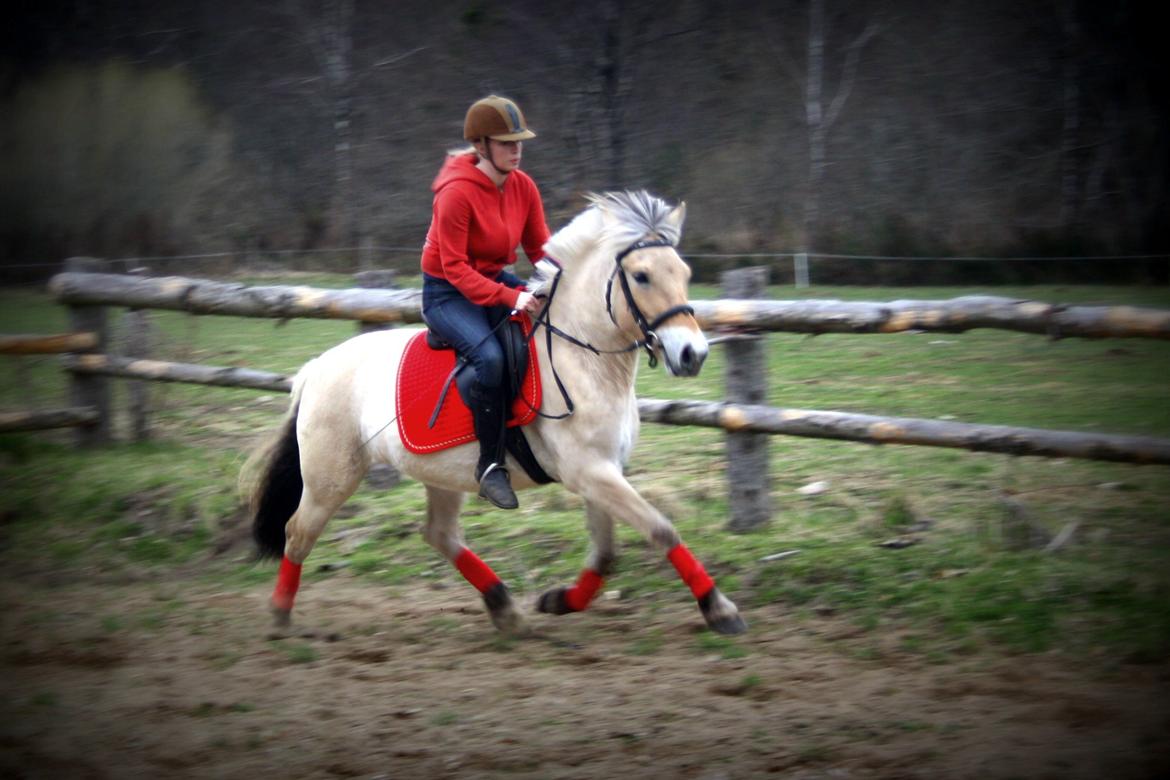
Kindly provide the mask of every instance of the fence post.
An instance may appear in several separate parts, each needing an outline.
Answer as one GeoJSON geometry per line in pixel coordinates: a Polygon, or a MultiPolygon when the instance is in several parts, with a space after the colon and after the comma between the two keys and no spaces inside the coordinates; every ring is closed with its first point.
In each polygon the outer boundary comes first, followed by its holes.
{"type": "MultiPolygon", "coordinates": [[[[396,289],[396,272],[391,269],[381,269],[379,270],[366,270],[356,273],[354,277],[357,287],[369,289],[396,289]]],[[[364,322],[358,322],[358,332],[363,333],[385,329],[392,326],[388,323],[364,322]]]]}
{"type": "Polygon", "coordinates": [[[808,253],[801,252],[794,255],[794,272],[795,286],[798,288],[808,288],[810,283],[809,278],[808,253]]]}
{"type": "MultiPolygon", "coordinates": [[[[395,287],[396,275],[393,270],[383,269],[381,270],[364,270],[354,275],[357,286],[361,288],[390,289],[395,287]]],[[[368,484],[375,489],[390,489],[401,482],[401,476],[393,466],[383,463],[378,463],[371,466],[366,478],[368,484]]],[[[391,328],[390,323],[358,322],[358,333],[365,333],[391,328]]]]}
{"type": "MultiPolygon", "coordinates": [[[[70,379],[70,401],[73,406],[89,407],[97,410],[99,416],[96,424],[77,427],[77,442],[82,448],[107,444],[111,438],[111,403],[110,380],[105,376],[73,373],[70,379]]],[[[102,353],[107,352],[108,338],[108,321],[105,307],[92,305],[70,305],[68,309],[69,328],[74,332],[94,332],[97,337],[97,345],[87,352],[102,353]]],[[[106,263],[95,258],[76,257],[65,260],[65,271],[99,273],[106,270],[106,263]]]]}
{"type": "Polygon", "coordinates": [[[359,242],[358,255],[358,266],[359,272],[365,272],[373,268],[374,261],[373,238],[368,234],[363,234],[359,242]]]}
{"type": "MultiPolygon", "coordinates": [[[[123,347],[127,357],[136,358],[150,358],[151,348],[150,319],[147,310],[136,308],[128,308],[123,317],[124,336],[123,347]]],[[[132,436],[133,441],[142,442],[150,439],[150,426],[149,419],[150,407],[148,383],[140,380],[131,380],[126,383],[132,436]]],[[[129,269],[128,274],[135,276],[147,276],[148,269],[141,267],[129,269]]]]}
{"type": "MultiPolygon", "coordinates": [[[[769,435],[758,433],[728,432],[725,436],[727,456],[728,495],[730,512],[728,531],[745,532],[768,524],[771,514],[769,463],[769,435]]],[[[726,341],[726,400],[731,403],[752,404],[765,404],[767,393],[767,353],[765,339],[755,338],[726,341]]],[[[768,278],[768,267],[754,267],[727,271],[722,274],[723,297],[744,299],[765,297],[768,278]]]]}

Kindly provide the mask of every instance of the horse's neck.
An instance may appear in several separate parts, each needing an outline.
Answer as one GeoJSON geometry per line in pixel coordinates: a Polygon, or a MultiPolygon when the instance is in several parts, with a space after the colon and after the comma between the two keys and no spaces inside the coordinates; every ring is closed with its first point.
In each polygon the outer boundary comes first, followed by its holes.
{"type": "MultiPolygon", "coordinates": [[[[598,355],[554,337],[554,359],[558,361],[556,367],[563,379],[571,379],[599,390],[605,389],[604,395],[619,395],[630,392],[636,378],[638,351],[617,352],[630,345],[631,340],[622,333],[610,318],[606,304],[607,283],[611,267],[603,254],[580,266],[567,270],[550,309],[550,320],[561,330],[608,353],[598,355]]],[[[620,297],[620,289],[612,291],[620,297]]],[[[619,306],[616,299],[612,305],[619,306]]]]}

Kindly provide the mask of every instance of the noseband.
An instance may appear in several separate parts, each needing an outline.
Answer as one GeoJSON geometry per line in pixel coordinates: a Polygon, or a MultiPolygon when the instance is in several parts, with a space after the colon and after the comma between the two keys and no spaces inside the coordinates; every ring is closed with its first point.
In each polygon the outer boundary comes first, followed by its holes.
{"type": "Polygon", "coordinates": [[[615,276],[619,279],[626,303],[642,334],[642,340],[634,344],[632,348],[644,347],[648,353],[650,367],[654,368],[657,364],[655,349],[660,341],[655,331],[663,322],[679,314],[694,315],[694,310],[689,304],[681,304],[670,308],[661,313],[652,321],[648,321],[635,300],[632,293],[623,261],[631,253],[642,249],[654,247],[673,247],[672,243],[664,238],[638,240],[628,246],[615,256],[615,267],[607,282],[606,295],[607,313],[616,327],[617,323],[612,307],[612,287],[615,276]]]}

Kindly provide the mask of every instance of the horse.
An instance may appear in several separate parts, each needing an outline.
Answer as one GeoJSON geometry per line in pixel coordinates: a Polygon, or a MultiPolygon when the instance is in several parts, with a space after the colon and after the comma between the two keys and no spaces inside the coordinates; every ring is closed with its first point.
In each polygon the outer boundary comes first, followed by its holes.
{"type": "MultiPolygon", "coordinates": [[[[537,418],[523,429],[535,459],[549,476],[583,499],[591,545],[577,582],[543,592],[534,606],[538,612],[561,615],[586,609],[611,571],[615,558],[615,520],[627,523],[662,551],[691,591],[710,630],[733,635],[747,630],[738,610],[685,545],[673,524],[630,485],[622,471],[637,440],[639,417],[634,390],[640,352],[647,352],[652,367],[661,358],[670,376],[697,376],[709,347],[687,301],[691,270],[676,252],[686,211],[644,191],[590,194],[587,207],[548,240],[527,289],[546,301],[534,327],[548,329],[536,342],[539,371],[545,391],[537,418]]],[[[384,462],[425,485],[427,504],[422,536],[480,592],[492,623],[502,632],[523,632],[524,622],[506,585],[466,544],[458,519],[466,494],[478,490],[473,474],[478,450],[475,442],[428,454],[409,452],[396,429],[395,377],[405,346],[419,329],[391,329],[357,335],[307,362],[294,377],[290,405],[281,425],[243,468],[251,474],[252,529],[259,557],[282,559],[269,606],[277,627],[288,627],[304,561],[331,517],[352,494],[372,464],[384,462]]],[[[509,457],[507,465],[516,490],[534,486],[534,480],[509,457]]]]}

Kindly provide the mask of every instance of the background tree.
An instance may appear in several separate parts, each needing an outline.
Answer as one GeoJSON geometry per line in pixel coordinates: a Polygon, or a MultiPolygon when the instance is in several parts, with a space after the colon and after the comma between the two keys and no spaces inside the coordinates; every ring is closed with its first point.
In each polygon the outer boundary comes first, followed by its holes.
{"type": "MultiPolygon", "coordinates": [[[[430,184],[446,149],[460,142],[463,111],[476,98],[493,91],[517,99],[540,135],[526,150],[525,166],[543,187],[553,228],[580,209],[585,190],[644,186],[690,203],[687,248],[741,252],[765,249],[898,254],[1057,254],[1166,252],[1170,162],[1164,52],[1149,8],[1131,0],[1104,5],[1068,0],[1023,5],[1005,0],[860,0],[843,5],[820,0],[685,0],[672,4],[625,0],[552,7],[534,0],[402,0],[390,5],[369,0],[287,0],[278,6],[205,0],[131,7],[44,0],[0,31],[0,100],[4,114],[3,195],[15,207],[0,216],[0,258],[12,264],[59,259],[66,251],[110,255],[169,250],[197,252],[339,246],[367,240],[388,246],[419,246],[429,218],[430,184]],[[146,83],[163,72],[187,90],[155,88],[125,115],[147,118],[125,130],[139,140],[140,158],[109,167],[90,104],[73,101],[58,83],[65,70],[94,85],[109,68],[122,68],[124,80],[146,83]],[[26,115],[37,101],[53,104],[39,111],[68,129],[29,134],[26,115]],[[153,132],[163,115],[190,115],[170,137],[189,146],[166,145],[153,132]],[[106,208],[85,225],[53,204],[65,200],[106,208]],[[113,183],[129,170],[144,182],[135,193],[113,183]],[[76,177],[61,176],[62,159],[72,159],[76,177]],[[156,215],[144,222],[140,203],[156,215]]],[[[906,265],[824,267],[839,279],[906,280],[906,265]]],[[[132,92],[98,96],[124,107],[132,92]]],[[[417,256],[380,257],[414,268],[417,256]]]]}

